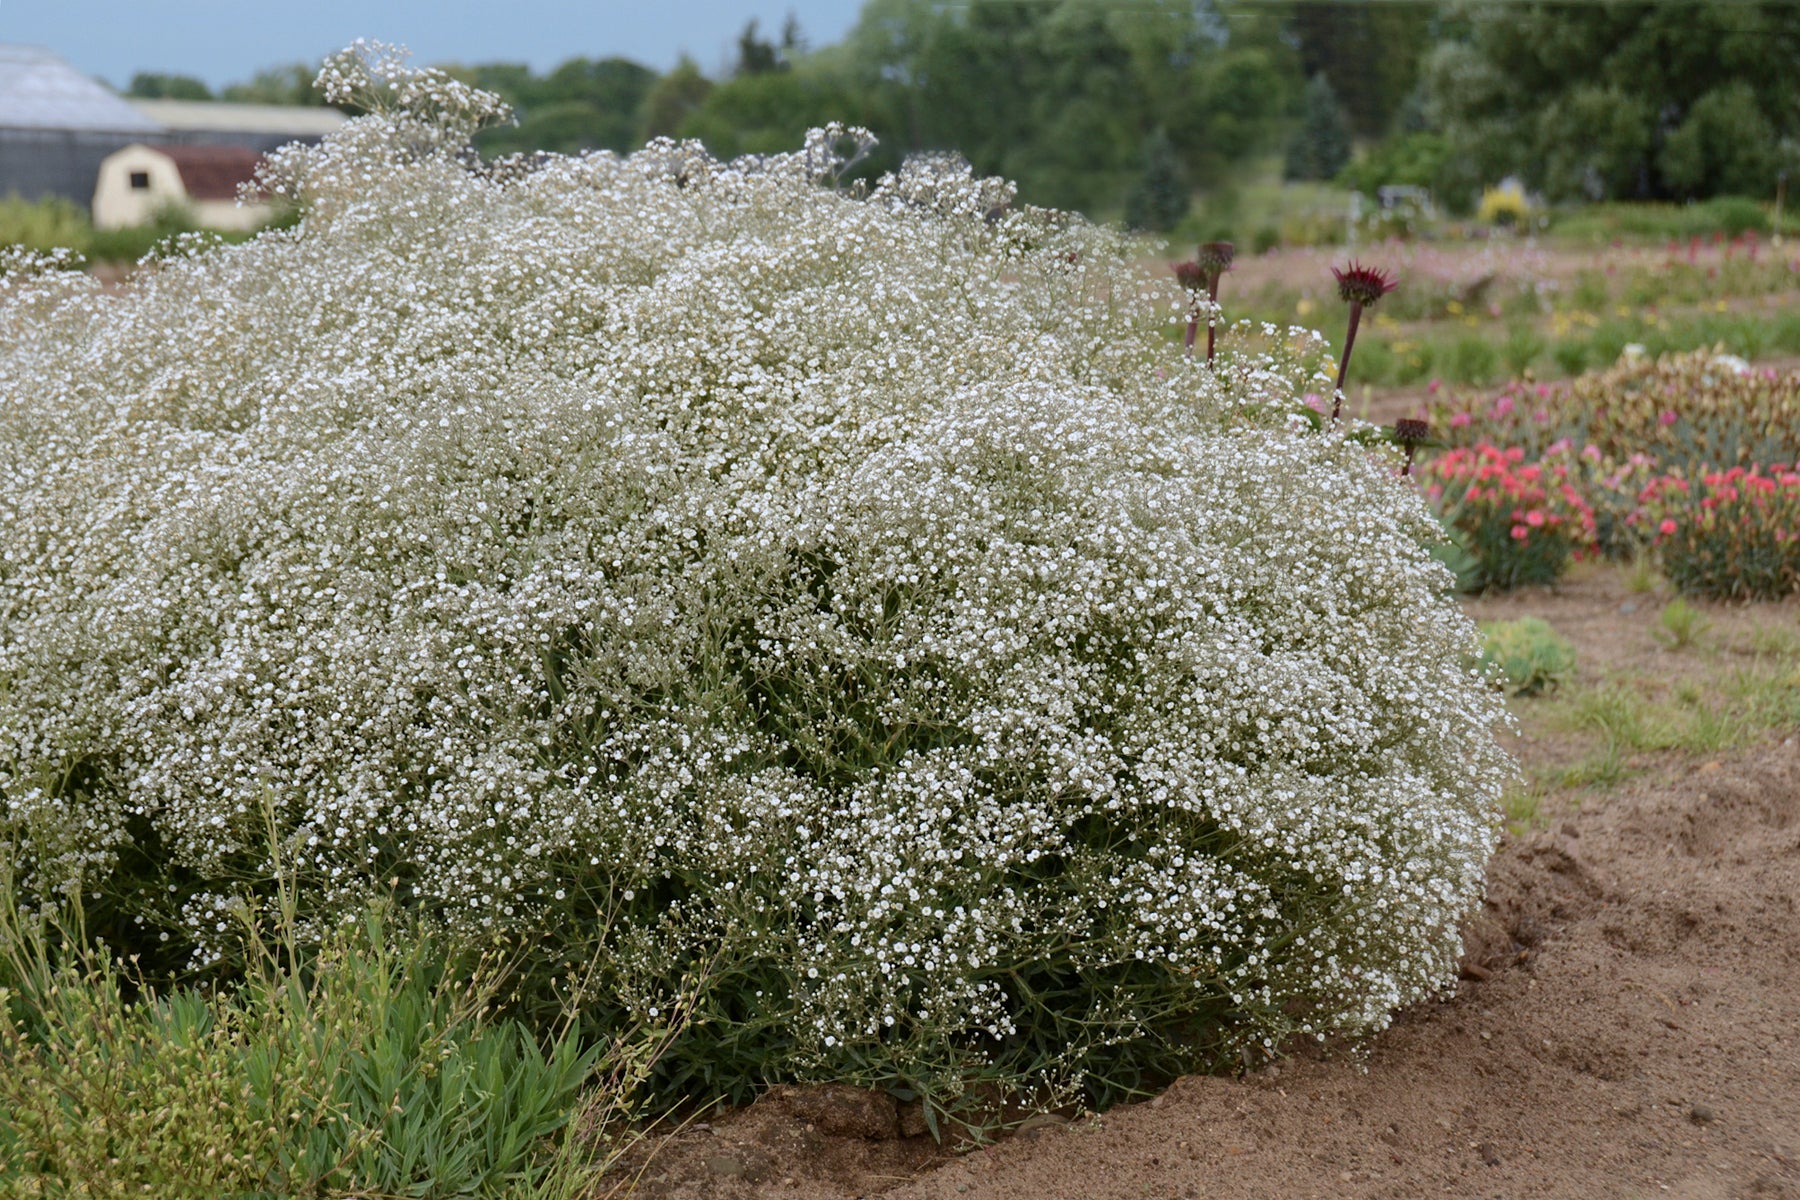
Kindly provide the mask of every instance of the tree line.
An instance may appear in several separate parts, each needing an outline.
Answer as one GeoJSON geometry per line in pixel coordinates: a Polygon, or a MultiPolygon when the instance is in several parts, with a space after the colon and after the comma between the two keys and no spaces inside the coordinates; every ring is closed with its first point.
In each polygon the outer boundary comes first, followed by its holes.
{"type": "MultiPolygon", "coordinates": [[[[1769,195],[1800,154],[1800,6],[1744,0],[1596,0],[1581,4],[1478,0],[1402,4],[1373,0],[1130,0],[867,0],[851,32],[837,44],[812,48],[793,19],[767,36],[754,21],[740,32],[733,67],[713,79],[688,58],[662,74],[625,58],[572,58],[545,74],[505,62],[452,67],[456,74],[510,100],[519,123],[483,135],[485,152],[630,150],[652,136],[698,137],[720,156],[794,149],[806,127],[836,119],[873,128],[883,145],[867,169],[881,171],[913,151],[959,151],[980,171],[1016,179],[1026,199],[1167,228],[1180,219],[1194,190],[1225,186],[1253,160],[1278,154],[1288,178],[1334,179],[1369,191],[1390,183],[1430,187],[1449,208],[1470,206],[1483,188],[1511,175],[1555,201],[1696,198],[1720,194],[1769,195]]],[[[311,102],[308,67],[295,64],[223,89],[221,98],[272,103],[311,102]]],[[[142,74],[132,81],[131,94],[210,98],[204,83],[178,76],[142,74]]]]}

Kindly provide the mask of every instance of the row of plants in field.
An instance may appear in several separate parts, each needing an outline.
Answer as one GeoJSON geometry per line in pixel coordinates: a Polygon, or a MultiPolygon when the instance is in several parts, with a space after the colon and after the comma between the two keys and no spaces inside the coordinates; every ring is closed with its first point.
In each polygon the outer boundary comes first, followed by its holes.
{"type": "MultiPolygon", "coordinates": [[[[1528,375],[1547,379],[1607,368],[1632,344],[1654,356],[1725,344],[1748,356],[1800,353],[1800,317],[1768,302],[1793,288],[1800,265],[1791,252],[1747,233],[1732,239],[1685,239],[1657,247],[1624,245],[1577,251],[1554,242],[1459,247],[1430,243],[1383,243],[1371,251],[1407,281],[1375,321],[1357,372],[1361,385],[1408,386],[1437,383],[1485,386],[1528,375]]],[[[1330,251],[1295,250],[1247,259],[1235,290],[1234,311],[1255,320],[1314,322],[1328,301],[1330,251]]]]}
{"type": "Polygon", "coordinates": [[[1477,401],[1443,399],[1433,408],[1432,425],[1444,448],[1422,462],[1420,481],[1456,536],[1460,579],[1470,589],[1554,582],[1573,559],[1591,555],[1624,560],[1651,553],[1669,580],[1684,593],[1721,598],[1769,598],[1800,590],[1800,375],[1752,368],[1732,356],[1701,352],[1655,359],[1631,354],[1610,370],[1557,386],[1518,383],[1477,401]]]}

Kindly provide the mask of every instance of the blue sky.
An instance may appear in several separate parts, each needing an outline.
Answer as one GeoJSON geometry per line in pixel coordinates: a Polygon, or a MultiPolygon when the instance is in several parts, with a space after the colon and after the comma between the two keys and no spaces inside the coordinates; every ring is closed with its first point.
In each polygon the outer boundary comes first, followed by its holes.
{"type": "Polygon", "coordinates": [[[861,0],[486,0],[110,0],[0,0],[0,42],[45,45],[85,72],[122,88],[138,70],[194,75],[215,86],[249,77],[258,69],[320,58],[360,36],[408,45],[419,63],[522,61],[541,71],[571,56],[621,55],[664,70],[685,50],[710,74],[730,62],[737,33],[753,16],[772,37],[792,10],[812,45],[836,42],[853,24],[861,0]]]}

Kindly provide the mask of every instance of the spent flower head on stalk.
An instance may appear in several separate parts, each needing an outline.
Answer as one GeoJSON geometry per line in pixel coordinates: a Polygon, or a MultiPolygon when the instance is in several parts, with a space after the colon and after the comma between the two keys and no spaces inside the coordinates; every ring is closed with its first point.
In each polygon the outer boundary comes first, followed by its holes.
{"type": "Polygon", "coordinates": [[[1410,475],[1416,451],[1419,446],[1427,441],[1430,435],[1430,426],[1427,420],[1419,418],[1401,418],[1396,421],[1394,428],[1394,440],[1405,449],[1406,462],[1402,472],[1403,476],[1410,475]]]}
{"type": "Polygon", "coordinates": [[[1214,241],[1200,244],[1196,261],[1206,278],[1208,300],[1215,309],[1209,315],[1208,323],[1207,362],[1211,363],[1214,359],[1219,288],[1222,274],[1230,269],[1235,255],[1234,245],[1227,241],[1214,241]]]}
{"type": "Polygon", "coordinates": [[[1353,259],[1346,268],[1332,268],[1341,299],[1350,306],[1349,324],[1335,387],[1336,391],[1332,416],[1334,422],[1340,417],[1345,379],[1363,309],[1375,303],[1397,286],[1397,278],[1378,268],[1363,265],[1353,259]]]}

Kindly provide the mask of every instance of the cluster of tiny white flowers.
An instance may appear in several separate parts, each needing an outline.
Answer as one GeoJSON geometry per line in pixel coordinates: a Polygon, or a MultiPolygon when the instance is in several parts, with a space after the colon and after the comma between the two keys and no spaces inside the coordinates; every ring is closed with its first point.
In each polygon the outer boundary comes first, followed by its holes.
{"type": "MultiPolygon", "coordinates": [[[[601,896],[616,912],[609,970],[617,995],[646,1014],[695,963],[729,961],[777,979],[793,1070],[828,1072],[924,1032],[969,1047],[1018,1036],[1020,971],[1158,972],[1235,1015],[1244,1036],[1369,1031],[1452,976],[1460,919],[1479,898],[1507,763],[1491,735],[1497,703],[1468,669],[1475,639],[1421,545],[1432,527],[1414,492],[1363,446],[1286,420],[1318,349],[1285,331],[1228,331],[1217,371],[1183,357],[1165,322],[1188,298],[1138,266],[1129,240],[1074,217],[1017,207],[1009,188],[942,161],[918,163],[862,193],[830,185],[846,130],[820,130],[798,154],[726,163],[687,143],[486,169],[467,155],[468,134],[500,113],[493,100],[364,48],[326,66],[334,92],[378,109],[318,146],[279,153],[264,183],[307,207],[297,228],[160,259],[116,295],[55,264],[8,263],[0,297],[0,845],[38,890],[105,878],[130,830],[148,828],[194,888],[167,915],[204,958],[224,934],[232,879],[270,867],[269,817],[314,909],[345,911],[392,879],[454,929],[556,929],[566,906],[601,896]]],[[[1129,1038],[1155,1019],[1124,998],[1080,1015],[1095,1046],[1129,1038]]]]}

